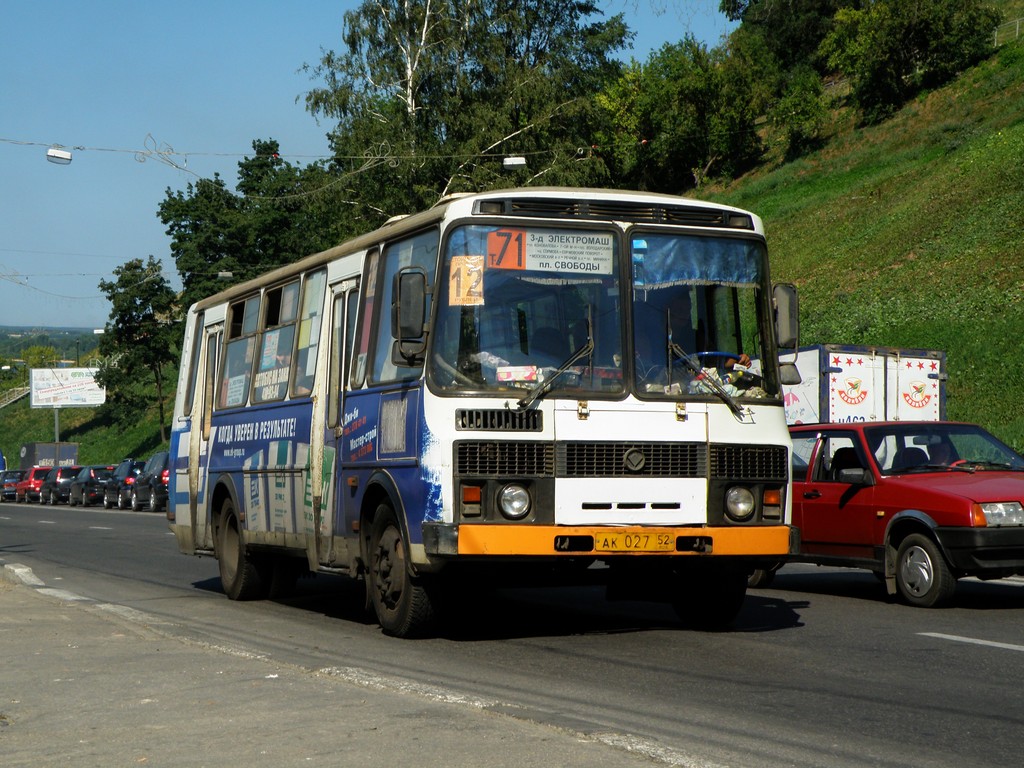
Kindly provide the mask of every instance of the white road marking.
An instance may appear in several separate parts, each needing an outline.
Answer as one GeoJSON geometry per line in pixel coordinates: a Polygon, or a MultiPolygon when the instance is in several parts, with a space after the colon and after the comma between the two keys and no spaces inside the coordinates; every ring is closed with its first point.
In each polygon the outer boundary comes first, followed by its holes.
{"type": "Polygon", "coordinates": [[[957,642],[1000,648],[1015,651],[1024,652],[1024,645],[1012,644],[985,640],[981,639],[938,633],[925,632],[918,635],[957,642]]]}

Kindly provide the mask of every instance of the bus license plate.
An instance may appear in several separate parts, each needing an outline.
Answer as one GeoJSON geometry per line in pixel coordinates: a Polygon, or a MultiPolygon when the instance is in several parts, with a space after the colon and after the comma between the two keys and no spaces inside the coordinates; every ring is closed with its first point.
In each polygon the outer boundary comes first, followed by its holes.
{"type": "Polygon", "coordinates": [[[610,552],[666,552],[675,551],[675,540],[672,534],[664,532],[647,533],[643,532],[609,532],[605,533],[594,533],[595,551],[610,552]]]}

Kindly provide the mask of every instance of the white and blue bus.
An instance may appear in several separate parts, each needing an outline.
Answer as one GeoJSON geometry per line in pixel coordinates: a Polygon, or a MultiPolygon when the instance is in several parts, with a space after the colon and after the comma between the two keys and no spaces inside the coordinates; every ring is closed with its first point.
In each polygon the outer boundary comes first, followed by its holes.
{"type": "Polygon", "coordinates": [[[432,208],[208,297],[189,309],[173,421],[168,515],[181,552],[217,557],[224,592],[232,599],[257,599],[288,586],[301,571],[341,573],[365,580],[367,600],[385,632],[399,636],[419,635],[435,625],[439,596],[470,583],[473,587],[605,582],[610,596],[669,601],[686,624],[727,626],[741,607],[751,569],[793,553],[798,543],[790,522],[790,452],[781,385],[793,366],[779,364],[779,350],[796,348],[796,296],[791,287],[771,285],[762,222],[750,212],[673,196],[605,190],[548,188],[500,191],[446,198],[432,208]]]}

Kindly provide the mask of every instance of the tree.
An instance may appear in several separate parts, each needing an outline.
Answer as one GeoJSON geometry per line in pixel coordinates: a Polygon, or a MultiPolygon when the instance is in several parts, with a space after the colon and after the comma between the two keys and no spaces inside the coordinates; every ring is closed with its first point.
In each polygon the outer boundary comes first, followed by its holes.
{"type": "Polygon", "coordinates": [[[611,55],[624,46],[629,35],[620,15],[605,22],[590,22],[600,12],[591,0],[368,0],[345,14],[342,52],[326,51],[316,66],[306,66],[312,78],[322,84],[308,92],[305,105],[312,114],[337,122],[329,136],[336,156],[335,168],[344,175],[344,205],[368,230],[390,215],[426,208],[444,194],[501,187],[514,183],[585,184],[608,180],[601,158],[580,149],[592,146],[598,114],[590,97],[622,66],[611,55]],[[515,154],[528,158],[528,169],[511,178],[503,171],[502,157],[515,154]]]}
{"type": "Polygon", "coordinates": [[[181,305],[185,307],[226,287],[222,277],[228,275],[235,281],[247,279],[306,255],[322,250],[354,233],[332,204],[332,185],[336,179],[319,165],[296,167],[280,158],[278,143],[272,140],[255,140],[252,155],[239,162],[237,192],[231,192],[219,176],[190,183],[184,192],[168,190],[159,207],[159,216],[172,240],[171,249],[183,286],[181,305]]]}
{"type": "Polygon", "coordinates": [[[817,73],[808,66],[793,69],[787,78],[788,84],[781,98],[773,105],[770,116],[772,124],[786,144],[785,156],[789,159],[793,159],[816,147],[820,141],[827,114],[823,101],[822,86],[821,80],[817,73]]]}
{"type": "Polygon", "coordinates": [[[748,166],[759,153],[759,141],[753,125],[756,116],[753,84],[742,68],[731,65],[723,48],[710,49],[688,35],[681,43],[664,45],[642,68],[632,65],[619,80],[599,94],[596,102],[606,111],[611,128],[602,136],[601,151],[608,154],[610,167],[626,175],[629,185],[642,189],[676,194],[701,185],[712,174],[734,174],[748,166]]]}
{"type": "Polygon", "coordinates": [[[720,9],[730,20],[741,21],[745,34],[754,34],[762,38],[783,71],[787,71],[798,66],[812,66],[821,71],[821,62],[818,56],[819,45],[832,28],[833,18],[840,8],[861,5],[857,0],[721,0],[720,9]]]}
{"type": "Polygon", "coordinates": [[[873,0],[860,9],[844,9],[837,13],[834,28],[821,44],[821,53],[831,66],[847,75],[851,80],[853,98],[860,108],[865,122],[875,122],[886,117],[919,91],[945,83],[959,72],[983,58],[991,49],[991,31],[999,21],[999,13],[976,0],[923,0],[913,3],[873,0]]]}
{"type": "Polygon", "coordinates": [[[176,295],[162,274],[160,263],[151,256],[145,264],[141,259],[132,259],[114,270],[115,281],[101,281],[98,286],[111,303],[111,312],[100,342],[100,351],[103,357],[94,380],[107,389],[109,410],[119,419],[133,419],[135,410],[146,405],[145,391],[135,373],[141,370],[150,373],[155,388],[162,442],[167,440],[165,425],[165,371],[177,363],[181,329],[177,316],[176,295]]]}
{"type": "Polygon", "coordinates": [[[55,347],[47,345],[33,345],[24,349],[22,353],[22,358],[27,369],[38,368],[47,368],[55,366],[59,359],[59,354],[55,347]]]}

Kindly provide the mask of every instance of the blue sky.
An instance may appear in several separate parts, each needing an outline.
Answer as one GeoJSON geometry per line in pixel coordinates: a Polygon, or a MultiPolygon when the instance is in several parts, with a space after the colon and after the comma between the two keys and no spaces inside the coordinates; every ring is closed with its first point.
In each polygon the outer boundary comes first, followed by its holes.
{"type": "MultiPolygon", "coordinates": [[[[295,99],[312,86],[300,67],[318,62],[321,49],[339,49],[343,11],[356,7],[356,0],[177,0],[171,4],[140,0],[37,0],[5,4],[0,44],[0,326],[23,326],[103,328],[111,308],[97,287],[100,280],[111,279],[113,269],[134,258],[157,257],[172,285],[179,285],[157,208],[168,190],[183,190],[190,181],[219,173],[233,190],[237,165],[256,138],[276,138],[285,159],[301,166],[327,154],[326,125],[319,125],[295,99]],[[50,145],[59,145],[73,153],[70,165],[49,164],[45,156],[50,145]],[[169,149],[177,166],[160,158],[169,149]]],[[[637,35],[631,55],[642,62],[663,43],[679,41],[688,31],[711,46],[731,27],[718,10],[719,0],[597,0],[608,15],[622,12],[637,35]]]]}

